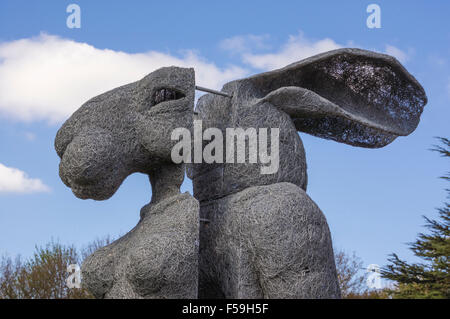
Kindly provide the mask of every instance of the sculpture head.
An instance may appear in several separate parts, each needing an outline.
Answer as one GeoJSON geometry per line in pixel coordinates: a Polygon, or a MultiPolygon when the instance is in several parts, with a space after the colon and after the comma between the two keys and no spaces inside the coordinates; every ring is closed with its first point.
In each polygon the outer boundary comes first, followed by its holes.
{"type": "MultiPolygon", "coordinates": [[[[232,98],[208,94],[200,99],[197,107],[205,128],[248,127],[280,127],[280,169],[277,173],[260,177],[258,165],[233,164],[217,169],[217,165],[203,165],[198,171],[212,170],[222,176],[211,178],[216,182],[230,185],[230,190],[223,186],[217,187],[219,196],[253,185],[261,185],[284,181],[293,183],[306,189],[306,162],[302,143],[296,132],[301,131],[324,138],[356,146],[375,148],[385,146],[399,136],[410,134],[417,126],[427,98],[422,87],[395,58],[382,54],[356,49],[339,49],[314,56],[280,69],[224,84],[223,91],[231,94],[232,98]]],[[[192,124],[195,87],[194,70],[174,67],[160,69],[148,75],[141,80],[115,89],[89,100],[67,120],[57,134],[55,145],[58,154],[61,158],[60,175],[65,184],[80,198],[104,199],[110,198],[128,175],[135,172],[141,172],[149,175],[172,163],[170,154],[175,141],[171,141],[171,132],[177,127],[191,128],[192,124]]],[[[190,175],[195,178],[195,168],[190,175]]],[[[211,183],[209,178],[204,182],[211,183]]]]}
{"type": "Polygon", "coordinates": [[[171,165],[170,153],[174,142],[170,139],[172,130],[179,126],[190,128],[192,123],[195,89],[195,81],[194,70],[190,68],[167,67],[154,71],[139,81],[112,90],[91,99],[81,106],[63,125],[58,132],[55,141],[55,148],[60,158],[60,177],[67,186],[71,188],[76,196],[83,199],[90,198],[102,201],[112,196],[126,177],[135,172],[150,174],[166,165],[171,165]]]}

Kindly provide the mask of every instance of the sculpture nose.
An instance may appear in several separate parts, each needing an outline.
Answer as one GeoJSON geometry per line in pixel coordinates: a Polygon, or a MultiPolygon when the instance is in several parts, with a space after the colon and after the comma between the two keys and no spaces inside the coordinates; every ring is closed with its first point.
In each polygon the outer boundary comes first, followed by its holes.
{"type": "Polygon", "coordinates": [[[63,125],[58,131],[55,139],[55,143],[54,146],[57,153],[60,158],[62,159],[67,147],[71,142],[72,141],[75,134],[73,126],[68,122],[67,122],[63,124],[63,125]]]}
{"type": "Polygon", "coordinates": [[[96,175],[95,170],[97,160],[92,156],[86,155],[90,153],[85,151],[89,146],[80,144],[78,139],[74,139],[65,149],[60,165],[60,175],[65,184],[71,187],[78,185],[87,185],[95,183],[96,175]]]}
{"type": "Polygon", "coordinates": [[[107,163],[110,159],[114,157],[114,149],[111,135],[101,131],[89,131],[73,138],[70,142],[64,149],[62,153],[62,159],[60,165],[60,175],[64,182],[72,187],[75,185],[91,185],[95,184],[99,177],[105,174],[107,175],[112,173],[111,169],[107,163]]]}

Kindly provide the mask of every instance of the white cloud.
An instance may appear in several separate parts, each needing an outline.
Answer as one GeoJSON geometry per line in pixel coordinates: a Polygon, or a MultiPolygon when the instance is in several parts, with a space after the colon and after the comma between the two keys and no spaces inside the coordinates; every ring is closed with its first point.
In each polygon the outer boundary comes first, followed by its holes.
{"type": "MultiPolygon", "coordinates": [[[[226,39],[221,42],[220,47],[235,54],[240,54],[243,63],[248,65],[256,69],[265,70],[271,70],[283,67],[289,64],[317,54],[343,47],[343,45],[336,43],[333,39],[327,38],[315,41],[306,38],[302,32],[297,35],[291,35],[286,43],[277,52],[267,53],[255,53],[255,51],[268,48],[267,40],[269,39],[269,35],[245,35],[237,36],[226,39]]],[[[392,45],[386,44],[384,49],[384,53],[396,57],[402,63],[408,62],[415,51],[410,48],[406,52],[392,45]]],[[[346,43],[346,47],[359,47],[351,40],[346,43]]]]}
{"type": "Polygon", "coordinates": [[[196,81],[199,85],[217,89],[223,84],[231,80],[247,75],[247,70],[236,66],[232,66],[222,69],[200,57],[192,51],[185,51],[184,55],[180,57],[155,51],[133,54],[105,49],[98,49],[88,44],[45,34],[39,36],[0,44],[0,113],[24,121],[40,120],[44,119],[54,123],[62,121],[86,101],[90,98],[113,88],[139,79],[158,68],[173,65],[185,67],[194,67],[196,71],[196,81]]]}
{"type": "MultiPolygon", "coordinates": [[[[246,68],[233,65],[223,68],[207,61],[193,51],[186,51],[181,56],[155,51],[134,54],[106,49],[99,49],[87,44],[46,34],[42,34],[36,37],[0,43],[0,114],[24,121],[47,120],[53,123],[60,122],[65,119],[90,98],[118,86],[135,81],[158,68],[173,65],[195,68],[197,85],[218,89],[227,82],[250,74],[246,68]]],[[[269,35],[241,35],[222,40],[220,47],[235,54],[239,54],[243,64],[254,69],[263,71],[275,69],[317,54],[343,47],[330,38],[313,41],[307,38],[301,33],[290,36],[287,42],[277,51],[267,53],[269,35]],[[261,54],[261,50],[267,51],[261,54]]],[[[385,45],[385,52],[396,57],[403,63],[410,59],[411,52],[406,53],[392,45],[385,45]]]]}
{"type": "Polygon", "coordinates": [[[0,163],[0,193],[4,192],[21,193],[47,192],[51,189],[38,179],[29,178],[26,173],[18,169],[6,166],[0,163]]]}
{"type": "Polygon", "coordinates": [[[268,49],[267,40],[271,37],[268,35],[255,35],[249,34],[247,35],[240,35],[225,39],[220,42],[220,47],[223,49],[232,53],[242,53],[251,51],[253,49],[268,49]]]}
{"type": "Polygon", "coordinates": [[[411,50],[407,53],[396,47],[391,45],[386,45],[385,48],[385,53],[389,55],[393,56],[398,59],[401,63],[405,63],[409,61],[410,59],[411,50]]]}
{"type": "Polygon", "coordinates": [[[266,70],[270,70],[283,67],[289,64],[317,54],[331,50],[337,49],[343,47],[334,41],[334,40],[327,38],[313,42],[305,37],[302,32],[297,35],[295,36],[290,36],[287,42],[278,52],[262,54],[246,53],[242,55],[243,62],[257,69],[266,70]]]}

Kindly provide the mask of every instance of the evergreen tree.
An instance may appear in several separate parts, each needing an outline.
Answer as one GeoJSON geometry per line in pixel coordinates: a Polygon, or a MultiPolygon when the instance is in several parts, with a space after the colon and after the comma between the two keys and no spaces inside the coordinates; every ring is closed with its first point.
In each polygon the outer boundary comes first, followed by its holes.
{"type": "MultiPolygon", "coordinates": [[[[400,259],[395,253],[388,259],[391,264],[382,269],[382,276],[397,283],[397,289],[393,290],[392,294],[394,298],[450,298],[450,277],[449,273],[450,237],[449,225],[450,221],[450,203],[447,202],[443,208],[438,209],[438,219],[434,220],[424,216],[426,223],[425,227],[429,230],[429,234],[420,233],[415,242],[409,244],[410,248],[423,262],[410,264],[400,259]]],[[[438,138],[443,146],[437,146],[432,150],[438,152],[444,157],[450,157],[450,140],[445,138],[438,138]]],[[[446,176],[440,177],[446,180],[450,180],[450,172],[446,176]]],[[[450,189],[445,189],[448,193],[450,198],[450,189]]]]}

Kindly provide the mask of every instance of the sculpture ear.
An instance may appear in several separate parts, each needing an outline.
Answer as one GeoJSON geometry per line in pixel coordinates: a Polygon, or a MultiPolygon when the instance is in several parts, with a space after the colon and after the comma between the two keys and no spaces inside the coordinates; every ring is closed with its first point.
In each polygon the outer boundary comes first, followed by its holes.
{"type": "Polygon", "coordinates": [[[358,49],[340,49],[311,57],[278,70],[260,74],[243,80],[259,90],[260,102],[268,102],[289,114],[298,130],[320,137],[356,146],[376,148],[386,146],[398,136],[408,135],[417,127],[424,105],[428,102],[423,88],[394,57],[358,49]]]}

